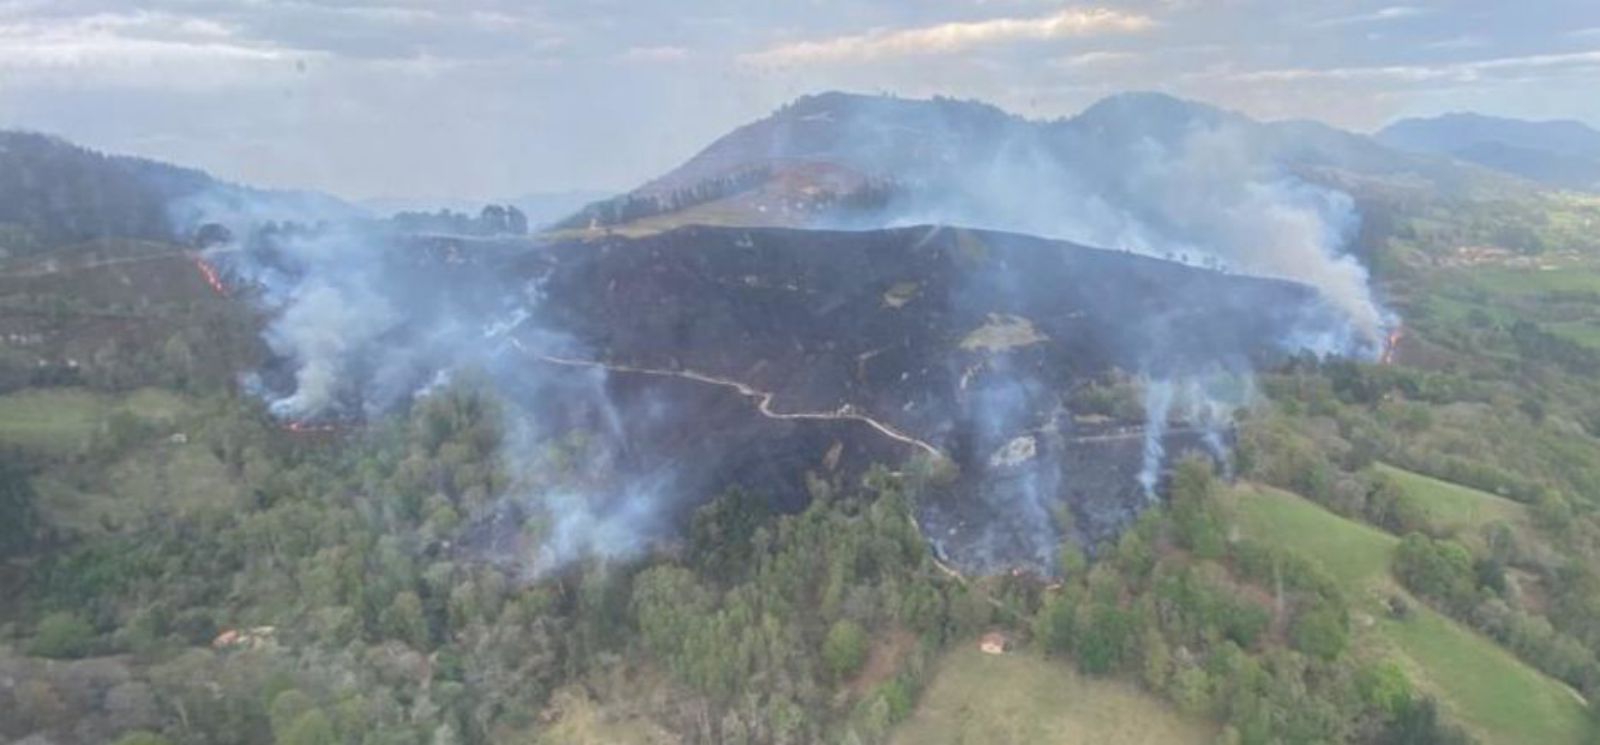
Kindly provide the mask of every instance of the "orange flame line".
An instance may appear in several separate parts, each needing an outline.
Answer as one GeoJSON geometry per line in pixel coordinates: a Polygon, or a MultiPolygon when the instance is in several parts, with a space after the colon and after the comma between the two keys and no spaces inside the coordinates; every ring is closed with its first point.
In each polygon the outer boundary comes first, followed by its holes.
{"type": "Polygon", "coordinates": [[[208,285],[220,296],[224,298],[228,297],[227,288],[216,269],[211,264],[201,257],[194,257],[194,263],[208,285]]]}
{"type": "Polygon", "coordinates": [[[1393,364],[1398,347],[1403,337],[1403,326],[1397,325],[1387,336],[1384,349],[1380,358],[1381,364],[1393,364]]]}
{"type": "Polygon", "coordinates": [[[282,428],[290,433],[299,434],[332,433],[340,431],[342,427],[336,423],[315,423],[300,421],[293,421],[282,424],[282,428]]]}

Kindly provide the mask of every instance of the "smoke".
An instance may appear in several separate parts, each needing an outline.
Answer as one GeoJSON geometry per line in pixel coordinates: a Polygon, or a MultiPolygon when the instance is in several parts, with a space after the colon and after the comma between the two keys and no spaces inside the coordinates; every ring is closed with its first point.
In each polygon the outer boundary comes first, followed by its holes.
{"type": "Polygon", "coordinates": [[[1236,411],[1249,404],[1255,395],[1253,377],[1248,370],[1228,372],[1219,367],[1212,367],[1200,373],[1172,378],[1145,378],[1143,382],[1145,419],[1141,468],[1137,479],[1147,499],[1155,501],[1162,470],[1167,460],[1166,441],[1175,412],[1185,427],[1195,430],[1209,455],[1223,469],[1225,477],[1231,476],[1231,450],[1228,441],[1236,411]]]}
{"type": "MultiPolygon", "coordinates": [[[[982,106],[943,101],[920,105],[895,100],[845,100],[843,141],[876,142],[895,130],[921,144],[913,154],[893,147],[866,149],[837,144],[834,154],[870,173],[892,174],[902,189],[885,213],[846,222],[845,227],[953,225],[1039,235],[1231,273],[1283,279],[1313,287],[1341,324],[1310,316],[1275,341],[1283,352],[1376,358],[1395,319],[1375,298],[1367,268],[1349,249],[1362,221],[1353,198],[1340,190],[1308,180],[1294,168],[1296,142],[1275,129],[1240,116],[1160,96],[1135,94],[1108,99],[1073,120],[1031,123],[982,106]]],[[[1144,416],[1137,490],[1155,502],[1175,432],[1199,441],[1227,475],[1232,475],[1228,449],[1235,412],[1256,395],[1249,362],[1219,348],[1212,359],[1175,352],[1194,345],[1157,322],[1138,339],[1117,340],[1139,350],[1144,416]]],[[[1021,436],[1039,422],[1017,417],[1010,400],[973,402],[994,409],[978,416],[990,430],[984,448],[1021,436]]],[[[1024,483],[984,493],[1011,500],[1011,513],[1031,516],[1043,525],[1060,492],[1041,494],[1024,483]]],[[[1017,278],[970,277],[963,302],[989,307],[1013,293],[1017,278]]],[[[1001,389],[1040,389],[1039,371],[1012,364],[990,370],[1001,389]]],[[[1031,543],[1048,540],[1042,527],[1033,531],[1012,529],[1007,540],[1031,543]]],[[[1016,466],[978,462],[990,480],[1001,479],[1016,466]]],[[[1058,454],[1040,444],[1032,468],[1059,473],[1044,464],[1058,454]]]]}
{"type": "Polygon", "coordinates": [[[603,369],[560,367],[540,358],[590,356],[574,338],[549,327],[541,277],[506,272],[490,258],[495,252],[395,234],[385,223],[243,201],[229,193],[225,199],[203,196],[174,206],[172,213],[194,229],[209,222],[225,226],[232,239],[208,247],[206,257],[266,315],[262,338],[271,356],[265,368],[245,374],[245,387],[263,398],[274,416],[295,427],[363,421],[401,411],[464,375],[487,384],[499,397],[504,416],[500,458],[513,478],[508,492],[475,507],[467,531],[460,542],[465,549],[534,579],[590,557],[609,561],[634,556],[668,535],[670,510],[683,490],[675,464],[639,456],[641,445],[629,441],[624,420],[665,417],[660,407],[648,401],[627,412],[618,411],[603,369]],[[548,453],[567,453],[568,463],[553,466],[548,453]]]}
{"type": "Polygon", "coordinates": [[[909,191],[882,221],[891,225],[946,224],[1027,233],[1238,273],[1291,280],[1314,287],[1348,320],[1349,332],[1338,339],[1300,339],[1323,345],[1312,351],[1376,356],[1391,318],[1374,297],[1367,268],[1347,250],[1361,223],[1353,199],[1344,192],[1306,180],[1294,171],[1292,145],[1274,127],[1210,108],[1152,94],[1129,94],[1105,100],[1075,119],[1038,123],[1006,117],[985,107],[935,102],[932,116],[890,103],[865,100],[852,105],[847,126],[867,139],[900,124],[931,151],[912,161],[897,153],[847,152],[866,170],[894,173],[909,191]]]}
{"type": "Polygon", "coordinates": [[[1144,406],[1146,413],[1144,432],[1143,460],[1138,480],[1147,498],[1154,502],[1159,475],[1165,456],[1165,437],[1173,396],[1173,384],[1166,380],[1150,380],[1145,385],[1145,399],[1144,406]]]}

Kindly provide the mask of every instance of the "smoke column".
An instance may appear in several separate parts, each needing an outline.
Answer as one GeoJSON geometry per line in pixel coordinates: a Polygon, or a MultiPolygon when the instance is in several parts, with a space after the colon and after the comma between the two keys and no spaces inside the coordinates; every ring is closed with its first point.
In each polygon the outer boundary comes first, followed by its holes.
{"type": "Polygon", "coordinates": [[[1144,434],[1143,461],[1138,480],[1147,498],[1154,501],[1160,472],[1165,455],[1164,440],[1173,397],[1173,384],[1169,380],[1146,379],[1144,402],[1146,414],[1144,434]]]}

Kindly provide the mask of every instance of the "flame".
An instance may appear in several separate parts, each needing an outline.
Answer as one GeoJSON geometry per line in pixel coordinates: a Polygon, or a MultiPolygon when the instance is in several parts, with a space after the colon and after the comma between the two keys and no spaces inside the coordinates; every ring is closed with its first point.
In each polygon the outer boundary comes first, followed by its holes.
{"type": "Polygon", "coordinates": [[[1386,365],[1394,363],[1398,347],[1403,337],[1404,330],[1402,325],[1397,324],[1389,333],[1386,338],[1384,348],[1380,358],[1380,362],[1386,365]]]}
{"type": "Polygon", "coordinates": [[[193,260],[196,267],[202,275],[207,284],[220,296],[224,298],[228,297],[227,287],[216,268],[202,257],[196,256],[193,260]]]}
{"type": "Polygon", "coordinates": [[[293,434],[317,434],[334,433],[340,431],[341,427],[338,423],[328,422],[290,421],[282,424],[282,429],[293,434]]]}

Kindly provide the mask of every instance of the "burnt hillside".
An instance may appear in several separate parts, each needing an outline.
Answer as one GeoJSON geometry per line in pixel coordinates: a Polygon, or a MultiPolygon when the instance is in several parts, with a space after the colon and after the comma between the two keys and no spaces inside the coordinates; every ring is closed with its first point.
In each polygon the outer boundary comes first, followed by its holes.
{"type": "MultiPolygon", "coordinates": [[[[1147,449],[1144,420],[1074,410],[1073,393],[1098,381],[1130,375],[1166,380],[1248,370],[1294,350],[1300,338],[1340,332],[1341,321],[1310,288],[1286,282],[1230,275],[1131,255],[1018,235],[928,227],[858,232],[692,227],[641,238],[561,242],[538,247],[512,260],[514,278],[536,277],[541,300],[522,333],[526,349],[547,349],[551,333],[566,338],[549,356],[605,364],[618,379],[658,385],[672,377],[710,387],[743,387],[749,416],[806,416],[800,426],[835,427],[845,418],[882,424],[878,434],[856,426],[841,442],[857,464],[885,454],[916,455],[916,448],[892,441],[895,432],[929,445],[956,463],[960,477],[918,508],[928,537],[957,564],[982,571],[1017,566],[1048,568],[1057,536],[1051,515],[1065,504],[1073,514],[1076,537],[1088,546],[1114,536],[1150,501],[1137,479],[1147,449]],[[863,457],[863,435],[876,449],[863,457]]],[[[715,441],[730,449],[716,457],[748,463],[741,450],[775,452],[766,438],[726,438],[727,412],[705,417],[677,399],[666,428],[682,438],[715,441]]],[[[717,470],[738,483],[705,483],[707,493],[736,485],[759,493],[798,480],[826,442],[809,443],[810,459],[790,459],[796,473],[775,474],[772,468],[717,470]]],[[[1202,447],[1202,431],[1176,416],[1171,428],[1153,437],[1173,456],[1202,447]]],[[[640,438],[643,447],[662,447],[660,438],[640,438]]]]}

